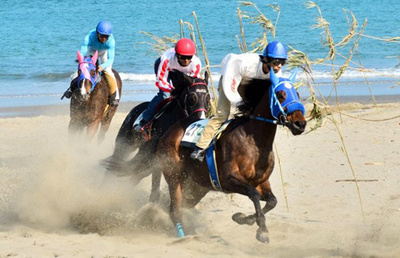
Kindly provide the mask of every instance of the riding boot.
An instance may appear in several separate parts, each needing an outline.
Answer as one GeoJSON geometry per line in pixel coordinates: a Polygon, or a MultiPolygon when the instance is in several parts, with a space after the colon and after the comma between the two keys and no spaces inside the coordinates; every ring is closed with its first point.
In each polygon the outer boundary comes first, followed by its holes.
{"type": "Polygon", "coordinates": [[[116,92],[115,92],[109,96],[109,99],[108,104],[113,107],[117,107],[119,104],[119,99],[116,99],[116,92]]]}
{"type": "Polygon", "coordinates": [[[138,123],[140,124],[135,125],[133,128],[133,130],[137,132],[141,132],[141,130],[148,122],[147,120],[143,119],[138,123]]]}
{"type": "Polygon", "coordinates": [[[69,87],[64,93],[62,97],[61,98],[62,100],[65,96],[65,98],[70,99],[73,93],[69,87]]]}
{"type": "Polygon", "coordinates": [[[191,154],[190,157],[193,159],[197,160],[201,162],[203,161],[205,154],[205,150],[196,146],[194,150],[191,154]]]}
{"type": "Polygon", "coordinates": [[[77,87],[76,84],[77,86],[78,77],[77,77],[73,79],[70,84],[70,87],[66,90],[61,98],[62,100],[65,96],[67,99],[71,98],[72,94],[73,94],[73,90],[77,87]]]}

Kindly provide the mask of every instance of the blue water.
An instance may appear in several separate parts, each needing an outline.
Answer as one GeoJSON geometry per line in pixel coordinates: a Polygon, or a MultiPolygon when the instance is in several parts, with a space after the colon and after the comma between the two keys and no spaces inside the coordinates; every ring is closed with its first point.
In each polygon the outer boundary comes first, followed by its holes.
{"type": "MultiPolygon", "coordinates": [[[[39,0],[34,1],[20,0],[4,0],[0,9],[0,22],[2,29],[2,50],[0,54],[0,107],[60,104],[69,103],[65,99],[61,102],[60,97],[68,86],[76,67],[76,53],[85,35],[102,19],[109,19],[114,26],[114,35],[116,39],[116,59],[113,67],[120,72],[123,80],[122,101],[139,101],[148,100],[157,92],[153,82],[152,65],[158,55],[145,42],[153,42],[140,31],[150,32],[158,36],[171,36],[179,34],[179,19],[187,21],[195,26],[195,21],[191,12],[196,12],[211,65],[218,65],[224,56],[229,53],[240,53],[235,35],[239,34],[239,24],[236,11],[240,2],[228,0],[179,1],[175,0],[167,1],[154,0],[150,1],[110,0],[101,1],[39,0]]],[[[343,9],[351,10],[357,18],[360,27],[367,18],[368,22],[364,34],[376,37],[395,37],[399,35],[400,18],[397,12],[400,8],[400,1],[391,0],[373,1],[340,0],[334,1],[322,0],[316,2],[321,8],[323,15],[330,24],[330,28],[336,43],[348,33],[348,27],[343,9]]],[[[329,50],[321,45],[321,29],[310,29],[316,23],[317,9],[306,9],[303,1],[282,0],[276,2],[280,5],[281,11],[277,27],[276,38],[309,55],[310,59],[324,58],[329,50]]],[[[390,43],[363,37],[361,41],[355,61],[361,60],[362,65],[373,70],[367,74],[374,95],[400,94],[400,87],[391,87],[399,81],[398,68],[399,43],[390,43]]],[[[340,80],[339,95],[370,95],[361,73],[353,71],[347,71],[340,80]]],[[[313,68],[320,92],[327,95],[332,85],[329,67],[314,64],[313,68]]],[[[248,45],[257,38],[262,37],[262,32],[259,25],[253,25],[245,21],[245,32],[248,45]]],[[[267,5],[275,1],[255,0],[254,2],[268,18],[275,22],[276,14],[267,5]]],[[[211,71],[216,80],[219,76],[219,67],[214,67],[211,71]]],[[[254,8],[241,6],[241,10],[256,13],[254,8]]],[[[339,49],[342,54],[347,55],[349,47],[339,49]]],[[[342,63],[344,59],[338,58],[338,63],[342,63]]],[[[302,89],[303,94],[307,94],[307,89],[302,89]]]]}

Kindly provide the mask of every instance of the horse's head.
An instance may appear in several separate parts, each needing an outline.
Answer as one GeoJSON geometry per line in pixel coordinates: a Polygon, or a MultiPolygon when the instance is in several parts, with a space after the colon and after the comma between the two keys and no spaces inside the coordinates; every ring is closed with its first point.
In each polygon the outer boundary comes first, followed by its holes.
{"type": "Polygon", "coordinates": [[[98,80],[98,76],[96,64],[98,56],[98,52],[96,51],[94,55],[92,57],[86,56],[88,57],[83,57],[81,53],[77,50],[77,56],[79,64],[78,67],[78,87],[80,91],[82,97],[86,100],[90,97],[88,96],[95,86],[98,80]]]}
{"type": "Polygon", "coordinates": [[[305,115],[305,109],[304,105],[300,102],[298,93],[293,85],[296,76],[297,70],[296,68],[289,78],[278,78],[275,74],[272,68],[270,74],[272,84],[269,91],[270,101],[270,108],[272,116],[279,121],[283,125],[288,127],[294,135],[298,135],[304,132],[306,124],[305,115]]]}
{"type": "Polygon", "coordinates": [[[205,74],[205,79],[191,77],[177,70],[170,71],[170,77],[172,81],[175,88],[170,94],[178,97],[180,104],[187,114],[189,116],[194,116],[199,118],[204,119],[210,108],[210,95],[208,89],[208,73],[205,74]]]}

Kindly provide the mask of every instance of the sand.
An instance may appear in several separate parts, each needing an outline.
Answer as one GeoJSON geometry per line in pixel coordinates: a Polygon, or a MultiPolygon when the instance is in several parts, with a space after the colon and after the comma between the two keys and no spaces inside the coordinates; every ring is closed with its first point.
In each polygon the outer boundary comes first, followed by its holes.
{"type": "Polygon", "coordinates": [[[265,245],[255,239],[257,225],[249,226],[238,225],[230,219],[235,212],[254,213],[254,208],[248,197],[218,192],[209,193],[195,209],[184,210],[184,223],[189,236],[183,239],[177,239],[168,216],[169,197],[166,183],[162,181],[162,197],[159,205],[148,204],[151,179],[147,178],[135,187],[129,178],[106,177],[104,168],[98,162],[112,153],[117,132],[130,107],[126,105],[118,111],[104,142],[100,144],[87,142],[83,135],[78,139],[68,137],[67,126],[69,121],[68,108],[47,107],[34,114],[17,117],[0,118],[0,253],[0,257],[400,257],[400,175],[399,171],[400,133],[400,103],[385,103],[377,106],[356,104],[342,105],[343,115],[334,114],[336,125],[328,115],[321,128],[311,132],[312,122],[304,135],[292,136],[286,128],[279,127],[275,143],[279,159],[271,179],[273,190],[278,199],[278,205],[266,215],[271,242],[265,245]]]}

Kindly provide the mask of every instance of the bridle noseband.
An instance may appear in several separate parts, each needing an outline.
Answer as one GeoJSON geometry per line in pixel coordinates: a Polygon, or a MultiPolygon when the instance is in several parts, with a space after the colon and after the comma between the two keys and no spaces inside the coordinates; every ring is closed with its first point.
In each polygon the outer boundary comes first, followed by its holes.
{"type": "Polygon", "coordinates": [[[271,85],[269,92],[270,98],[270,111],[273,119],[266,118],[253,115],[250,116],[250,119],[253,119],[261,121],[278,125],[284,125],[284,126],[288,124],[288,120],[287,118],[288,114],[297,110],[301,111],[304,116],[305,110],[303,104],[301,104],[298,98],[297,93],[290,81],[284,79],[280,81],[275,85],[271,85]],[[277,92],[281,90],[285,91],[287,96],[284,102],[280,103],[277,96],[277,92]],[[287,83],[290,83],[290,85],[286,86],[287,83]]]}
{"type": "Polygon", "coordinates": [[[81,73],[78,79],[78,85],[80,85],[81,81],[85,79],[89,80],[91,83],[91,87],[90,92],[91,92],[99,81],[98,78],[99,80],[98,74],[96,70],[96,65],[91,61],[86,61],[86,60],[80,63],[79,63],[78,67],[81,72],[81,73]],[[92,77],[90,74],[90,70],[91,70],[94,69],[95,71],[95,75],[92,77]],[[91,68],[93,69],[88,69],[91,68]]]}

